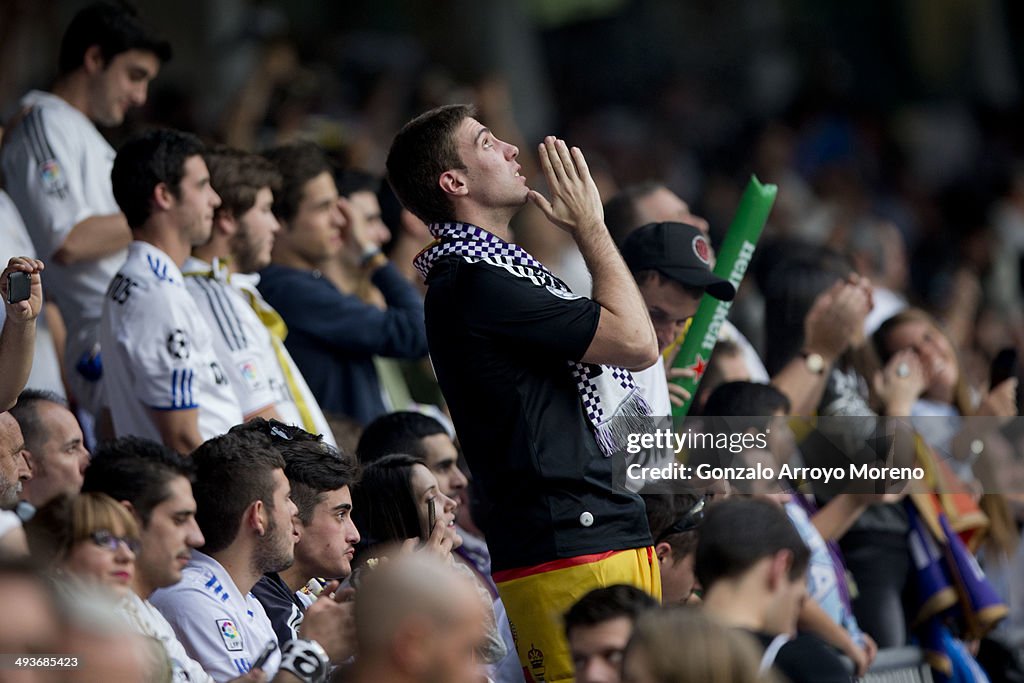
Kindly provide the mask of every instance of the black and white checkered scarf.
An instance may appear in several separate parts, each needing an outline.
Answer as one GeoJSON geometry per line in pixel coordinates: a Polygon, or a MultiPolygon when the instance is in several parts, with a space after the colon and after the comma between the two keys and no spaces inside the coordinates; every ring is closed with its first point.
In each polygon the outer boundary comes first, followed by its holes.
{"type": "MultiPolygon", "coordinates": [[[[623,368],[567,361],[569,370],[576,383],[582,405],[591,424],[598,444],[604,454],[610,456],[624,448],[628,434],[651,431],[652,425],[649,405],[635,384],[629,371],[623,368]]],[[[576,298],[567,285],[550,272],[546,267],[517,245],[509,243],[481,228],[463,223],[430,224],[430,233],[438,239],[414,258],[414,266],[426,278],[437,260],[447,256],[458,256],[471,263],[482,262],[503,269],[516,277],[525,279],[564,298],[576,298]]]]}

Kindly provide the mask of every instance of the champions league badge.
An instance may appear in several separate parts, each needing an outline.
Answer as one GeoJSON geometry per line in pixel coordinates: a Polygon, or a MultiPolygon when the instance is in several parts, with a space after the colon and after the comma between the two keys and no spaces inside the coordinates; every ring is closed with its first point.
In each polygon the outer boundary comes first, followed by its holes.
{"type": "Polygon", "coordinates": [[[166,346],[168,353],[173,357],[180,360],[188,359],[190,354],[190,343],[188,338],[184,331],[180,329],[175,329],[169,335],[167,339],[166,346]]]}

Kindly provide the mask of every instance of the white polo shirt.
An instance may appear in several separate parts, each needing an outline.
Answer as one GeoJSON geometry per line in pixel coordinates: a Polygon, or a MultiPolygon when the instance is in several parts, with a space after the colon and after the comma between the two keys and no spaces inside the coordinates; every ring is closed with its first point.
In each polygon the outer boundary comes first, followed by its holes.
{"type": "Polygon", "coordinates": [[[219,262],[215,267],[196,258],[189,258],[183,268],[186,284],[212,332],[214,350],[233,387],[244,414],[249,415],[273,404],[284,423],[305,427],[293,390],[309,411],[315,433],[323,434],[325,442],[336,445],[334,437],[316,400],[284,345],[280,347],[280,357],[275,351],[270,332],[255,311],[252,302],[266,310],[273,311],[256,289],[259,274],[229,274],[226,266],[219,262]],[[287,380],[282,361],[288,364],[287,371],[292,379],[292,386],[287,380]]]}
{"type": "Polygon", "coordinates": [[[117,436],[132,434],[160,441],[161,437],[147,409],[164,410],[198,409],[198,428],[204,440],[224,433],[244,419],[228,377],[214,353],[212,335],[196,303],[188,292],[181,271],[165,252],[147,242],[135,241],[129,247],[127,259],[112,281],[104,301],[100,337],[104,358],[104,385],[117,436]]]}
{"type": "MultiPolygon", "coordinates": [[[[262,606],[250,592],[243,597],[226,570],[214,558],[193,550],[191,562],[184,568],[182,580],[173,586],[155,591],[149,600],[168,621],[187,652],[216,681],[226,681],[246,673],[269,641],[277,642],[277,637],[262,606]]],[[[280,664],[280,649],[275,649],[263,667],[267,680],[272,680],[280,664]]]]}
{"type": "Polygon", "coordinates": [[[110,176],[116,152],[85,115],[58,96],[43,91],[30,91],[20,102],[21,111],[28,111],[5,135],[0,157],[6,188],[22,216],[38,255],[46,263],[44,286],[56,299],[68,331],[65,361],[69,379],[80,401],[94,413],[99,411],[94,399],[99,393],[88,369],[76,369],[83,357],[93,353],[97,340],[103,299],[107,286],[125,258],[126,251],[122,250],[97,260],[66,266],[55,263],[52,258],[74,226],[88,217],[120,213],[113,194],[110,176]]]}

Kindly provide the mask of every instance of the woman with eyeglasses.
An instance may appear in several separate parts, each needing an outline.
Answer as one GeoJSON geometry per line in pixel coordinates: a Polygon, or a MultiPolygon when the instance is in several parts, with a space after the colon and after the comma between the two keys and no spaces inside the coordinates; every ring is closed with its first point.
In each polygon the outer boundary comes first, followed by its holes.
{"type": "Polygon", "coordinates": [[[128,596],[135,573],[135,557],[139,542],[139,532],[136,521],[127,509],[105,494],[90,492],[71,497],[62,496],[41,507],[26,525],[30,554],[37,560],[50,568],[59,577],[69,577],[82,583],[107,589],[117,598],[128,596]]]}

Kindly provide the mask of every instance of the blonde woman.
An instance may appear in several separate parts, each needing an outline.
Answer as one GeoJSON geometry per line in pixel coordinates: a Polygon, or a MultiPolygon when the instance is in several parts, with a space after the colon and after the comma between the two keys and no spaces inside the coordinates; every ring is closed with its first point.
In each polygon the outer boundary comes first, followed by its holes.
{"type": "Polygon", "coordinates": [[[59,497],[41,508],[25,526],[31,555],[60,575],[70,577],[86,584],[105,587],[117,597],[128,596],[135,573],[135,556],[139,543],[139,532],[136,521],[127,509],[105,494],[89,492],[72,497],[59,497]]]}

